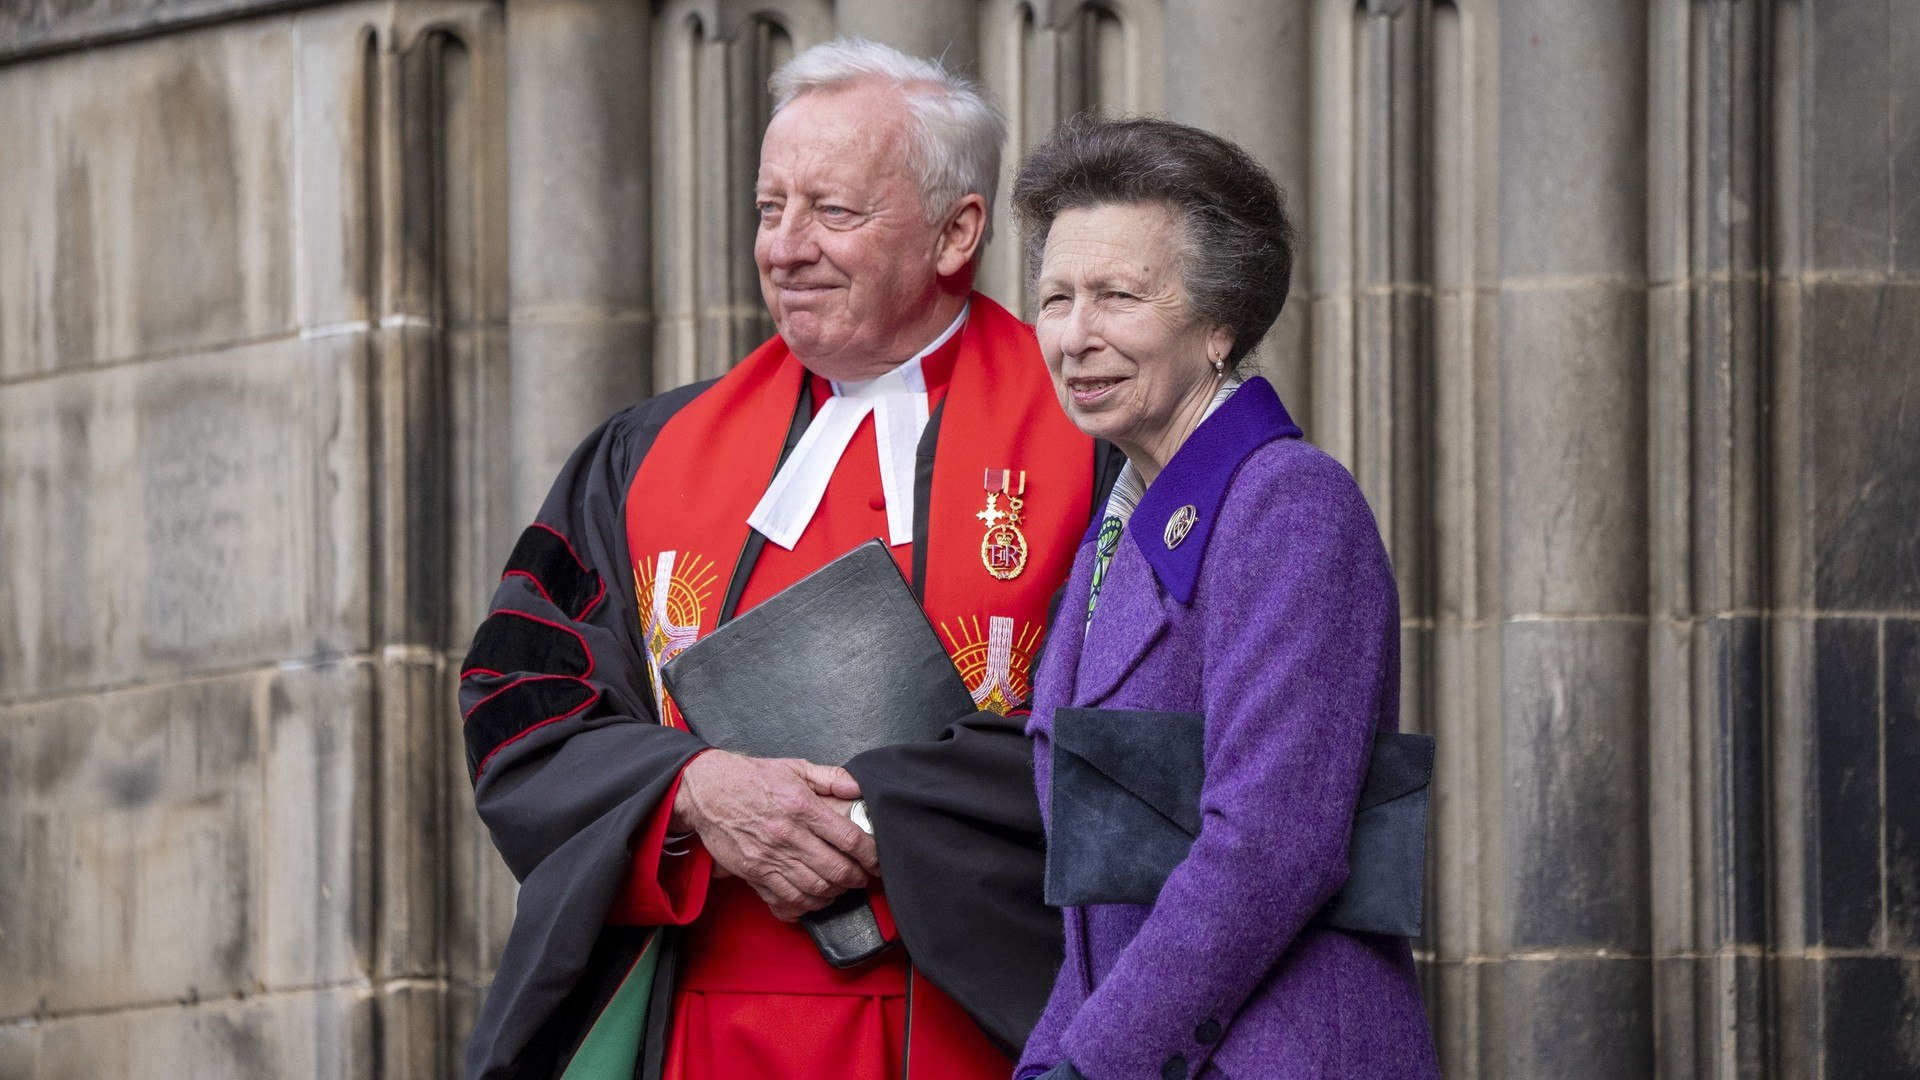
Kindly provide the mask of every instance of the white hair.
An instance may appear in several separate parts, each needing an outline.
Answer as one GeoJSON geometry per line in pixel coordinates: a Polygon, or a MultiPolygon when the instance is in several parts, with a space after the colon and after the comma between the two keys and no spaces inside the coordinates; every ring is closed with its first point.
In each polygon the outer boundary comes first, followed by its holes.
{"type": "Polygon", "coordinates": [[[807,48],[779,68],[770,79],[775,114],[803,94],[837,90],[873,80],[899,89],[910,112],[908,147],[928,220],[938,223],[967,194],[979,194],[986,202],[989,223],[999,177],[1001,148],[1008,131],[1003,117],[975,81],[953,73],[937,61],[911,56],[885,45],[857,38],[845,38],[807,48]]]}

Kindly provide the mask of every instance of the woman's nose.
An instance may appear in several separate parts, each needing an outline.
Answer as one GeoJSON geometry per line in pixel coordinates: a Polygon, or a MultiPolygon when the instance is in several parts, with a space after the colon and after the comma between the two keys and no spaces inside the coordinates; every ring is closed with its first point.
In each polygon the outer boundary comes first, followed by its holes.
{"type": "Polygon", "coordinates": [[[1097,346],[1097,338],[1093,327],[1088,306],[1076,300],[1072,302],[1062,317],[1060,327],[1060,345],[1063,355],[1071,357],[1080,357],[1097,346]]]}

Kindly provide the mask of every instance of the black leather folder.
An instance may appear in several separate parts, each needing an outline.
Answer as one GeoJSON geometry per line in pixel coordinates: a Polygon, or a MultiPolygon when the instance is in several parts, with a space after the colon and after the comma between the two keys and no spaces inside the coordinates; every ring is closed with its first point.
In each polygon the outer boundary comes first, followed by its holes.
{"type": "MultiPolygon", "coordinates": [[[[794,757],[836,766],[871,748],[936,738],[953,722],[976,710],[972,698],[885,546],[875,539],[854,549],[699,640],[663,667],[662,679],[692,731],[711,746],[757,757],[794,757]]],[[[842,968],[858,964],[886,947],[863,892],[855,892],[803,920],[827,961],[842,968]]]]}
{"type": "MultiPolygon", "coordinates": [[[[1200,791],[1204,776],[1202,715],[1130,710],[1060,709],[1054,714],[1050,808],[1051,826],[1046,866],[1045,900],[1056,906],[1154,903],[1169,874],[1186,856],[1200,830],[1200,791]]],[[[1434,744],[1430,735],[1384,734],[1378,737],[1352,827],[1346,886],[1314,917],[1317,924],[1350,931],[1413,937],[1421,931],[1426,833],[1434,744]]]]}

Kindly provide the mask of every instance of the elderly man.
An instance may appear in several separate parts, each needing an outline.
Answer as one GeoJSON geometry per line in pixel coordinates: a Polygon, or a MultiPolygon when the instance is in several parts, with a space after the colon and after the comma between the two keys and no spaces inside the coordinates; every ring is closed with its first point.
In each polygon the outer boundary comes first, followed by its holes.
{"type": "Polygon", "coordinates": [[[516,549],[462,671],[462,707],[478,810],[522,887],[513,930],[468,1052],[471,1077],[875,1078],[1002,1078],[1038,1014],[1060,952],[1058,917],[1040,905],[1040,826],[1019,712],[1049,607],[1116,461],[1064,420],[1028,327],[970,288],[989,217],[1005,125],[969,82],[881,46],[851,41],[800,54],[772,80],[777,105],[761,149],[755,252],[764,298],[780,333],[719,380],[670,392],[618,414],[580,447],[516,549]],[[885,538],[980,707],[936,742],[874,749],[841,770],[794,760],[761,760],[706,747],[661,688],[661,666],[703,635],[874,536],[885,538]],[[847,971],[829,966],[796,920],[853,888],[867,888],[881,933],[902,943],[847,971]]]}

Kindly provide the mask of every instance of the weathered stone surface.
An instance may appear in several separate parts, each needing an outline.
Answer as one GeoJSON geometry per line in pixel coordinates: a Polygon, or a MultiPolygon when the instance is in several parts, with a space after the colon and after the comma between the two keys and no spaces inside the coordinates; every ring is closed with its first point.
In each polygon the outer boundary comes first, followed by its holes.
{"type": "Polygon", "coordinates": [[[505,449],[503,434],[510,431],[509,334],[503,326],[448,332],[445,337],[450,381],[454,389],[447,413],[454,443],[449,501],[450,531],[450,582],[445,641],[464,647],[485,614],[513,546],[527,523],[512,512],[509,468],[512,456],[505,449]]]}
{"type": "Polygon", "coordinates": [[[1698,910],[1701,900],[1696,866],[1710,857],[1711,845],[1703,842],[1697,776],[1705,766],[1692,711],[1699,666],[1697,640],[1705,634],[1695,622],[1655,617],[1648,625],[1649,754],[1648,807],[1650,830],[1651,929],[1657,947],[1666,950],[1693,950],[1699,948],[1698,910]]]}
{"type": "Polygon", "coordinates": [[[1898,1080],[1920,1073],[1920,961],[1895,956],[1831,957],[1814,963],[1825,1011],[1818,1037],[1821,1068],[1817,1074],[1822,1080],[1898,1080]]]}
{"type": "Polygon", "coordinates": [[[460,1059],[464,1044],[452,1043],[445,1038],[445,1018],[447,1014],[447,988],[438,982],[397,981],[388,984],[378,1003],[380,1024],[380,1058],[375,1075],[383,1077],[443,1077],[450,1080],[463,1075],[460,1059]]]}
{"type": "Polygon", "coordinates": [[[1647,602],[1647,527],[1645,302],[1643,293],[1601,288],[1531,288],[1503,294],[1500,303],[1502,448],[1502,550],[1506,611],[1526,614],[1643,613],[1647,602]]]}
{"type": "Polygon", "coordinates": [[[1505,1056],[1501,976],[1500,965],[1450,961],[1431,963],[1430,993],[1426,1000],[1429,1023],[1433,1031],[1443,1076],[1500,1078],[1505,1056]]]}
{"type": "Polygon", "coordinates": [[[1646,277],[1646,237],[1646,6],[1629,1],[1551,0],[1500,13],[1500,202],[1501,270],[1509,279],[1548,276],[1646,277]]]}
{"type": "Polygon", "coordinates": [[[190,1004],[186,1006],[57,1019],[30,1026],[28,1035],[37,1071],[21,1077],[113,1077],[128,1080],[171,1080],[188,1074],[199,1080],[255,1080],[264,1076],[346,1080],[375,1076],[374,1053],[378,1041],[373,1005],[364,989],[328,989],[299,994],[190,1004]]]}
{"type": "Polygon", "coordinates": [[[161,39],[104,52],[83,53],[0,70],[0,145],[10,148],[0,162],[0,306],[0,376],[11,377],[151,354],[195,350],[290,333],[293,325],[291,64],[286,23],[241,23],[187,39],[161,39]]]}
{"type": "Polygon", "coordinates": [[[1553,1077],[1569,1080],[1613,1080],[1654,1075],[1651,961],[1645,959],[1513,958],[1502,966],[1505,1075],[1512,1078],[1553,1077]]]}
{"type": "Polygon", "coordinates": [[[1920,785],[1912,781],[1920,775],[1920,619],[1888,619],[1883,630],[1884,775],[1889,779],[1885,794],[1887,933],[1890,947],[1908,952],[1920,952],[1920,785]]]}
{"type": "Polygon", "coordinates": [[[1690,387],[1684,398],[1689,412],[1690,507],[1672,507],[1671,525],[1683,522],[1691,533],[1689,564],[1694,612],[1753,611],[1765,606],[1763,546],[1764,514],[1763,471],[1767,373],[1762,337],[1766,318],[1759,281],[1744,277],[1732,280],[1697,282],[1690,288],[1690,387]]]}
{"type": "Polygon", "coordinates": [[[1770,899],[1767,843],[1770,778],[1766,769],[1764,625],[1756,616],[1732,616],[1700,621],[1655,620],[1651,629],[1650,669],[1653,728],[1650,743],[1654,939],[1660,951],[1694,953],[1737,946],[1762,946],[1768,937],[1770,899]]]}
{"type": "Polygon", "coordinates": [[[1645,714],[1646,626],[1638,621],[1553,620],[1509,623],[1503,631],[1503,716],[1505,728],[1505,860],[1511,937],[1506,946],[1519,952],[1573,947],[1644,952],[1652,946],[1649,932],[1645,714]]]}
{"type": "Polygon", "coordinates": [[[1500,632],[1495,626],[1441,626],[1434,631],[1432,708],[1429,731],[1436,736],[1435,774],[1430,812],[1432,821],[1429,921],[1421,942],[1443,962],[1496,954],[1503,948],[1505,919],[1504,850],[1500,827],[1504,756],[1499,729],[1484,719],[1499,708],[1501,679],[1500,632]]]}
{"type": "Polygon", "coordinates": [[[512,256],[515,307],[576,306],[590,310],[624,310],[650,303],[646,117],[649,71],[648,19],[644,9],[610,0],[512,0],[513,35],[508,40],[509,103],[516,121],[510,129],[513,182],[535,196],[513,201],[515,243],[512,256]]]}
{"type": "Polygon", "coordinates": [[[513,199],[510,268],[514,307],[512,385],[513,506],[521,518],[533,517],[555,473],[579,439],[616,409],[637,400],[651,390],[652,244],[647,124],[653,44],[649,39],[650,7],[607,0],[513,0],[508,52],[511,183],[524,196],[513,199]]]}
{"type": "Polygon", "coordinates": [[[836,0],[830,16],[835,33],[883,42],[915,55],[938,56],[955,70],[971,73],[977,62],[980,21],[978,0],[926,0],[913,4],[902,4],[889,0],[836,0]]]}
{"type": "Polygon", "coordinates": [[[1887,54],[1897,59],[1891,66],[1892,83],[1889,126],[1892,187],[1891,213],[1893,268],[1896,272],[1910,274],[1920,270],[1920,183],[1914,179],[1920,176],[1920,66],[1911,59],[1920,55],[1920,9],[1912,5],[1892,4],[1886,9],[1891,25],[1887,54]]]}
{"type": "Polygon", "coordinates": [[[1816,2],[1796,11],[1806,66],[1801,75],[1805,96],[1800,103],[1807,198],[1799,209],[1805,216],[1807,234],[1806,268],[1827,271],[1885,271],[1891,257],[1890,186],[1890,10],[1898,5],[1816,2]]]}
{"type": "Polygon", "coordinates": [[[374,826],[378,831],[379,873],[386,886],[379,898],[377,954],[379,971],[422,977],[436,973],[444,925],[441,898],[447,890],[446,814],[463,801],[453,797],[457,774],[447,771],[459,733],[450,677],[435,657],[422,656],[419,660],[388,659],[377,668],[381,762],[378,793],[383,812],[374,826]]]}
{"type": "Polygon", "coordinates": [[[335,411],[342,399],[353,401],[359,376],[350,339],[306,344],[293,340],[24,384],[0,394],[0,470],[10,496],[0,507],[0,605],[13,616],[0,622],[0,693],[12,698],[126,683],[137,678],[233,668],[354,646],[363,586],[346,580],[358,537],[352,529],[356,492],[365,490],[364,447],[351,441],[364,427],[335,411]]]}
{"type": "Polygon", "coordinates": [[[554,321],[515,321],[511,331],[511,355],[516,358],[532,353],[540,355],[542,378],[528,379],[514,363],[513,398],[515,449],[512,456],[515,515],[524,522],[535,516],[560,468],[588,435],[615,413],[646,398],[653,382],[650,358],[655,337],[651,322],[640,318],[554,321]]]}
{"type": "Polygon", "coordinates": [[[1648,289],[1648,400],[1650,610],[1657,615],[1686,618],[1695,612],[1693,560],[1695,542],[1692,501],[1695,496],[1692,385],[1693,356],[1689,339],[1693,322],[1691,291],[1683,287],[1655,286],[1648,289]]]}
{"type": "Polygon", "coordinates": [[[1764,1004],[1767,965],[1760,957],[1745,955],[1714,955],[1658,959],[1654,963],[1656,985],[1655,1060],[1685,1075],[1692,1062],[1728,1061],[1740,1076],[1764,1075],[1769,1063],[1770,1030],[1764,1004]]]}
{"type": "Polygon", "coordinates": [[[1812,766],[1806,824],[1810,831],[1807,873],[1811,879],[1806,930],[1807,939],[1830,948],[1867,948],[1877,941],[1881,927],[1880,817],[1882,812],[1879,623],[1869,619],[1826,618],[1814,623],[1813,636],[1814,697],[1810,746],[1805,748],[1812,766]]]}
{"type": "Polygon", "coordinates": [[[35,1072],[35,1047],[38,1033],[36,1028],[16,1023],[0,1024],[0,1078],[7,1080],[33,1080],[35,1072]]]}
{"type": "Polygon", "coordinates": [[[292,120],[299,137],[294,141],[292,173],[301,196],[297,221],[300,267],[295,305],[297,324],[310,334],[364,328],[375,312],[381,225],[377,213],[380,60],[363,11],[350,6],[311,11],[292,21],[290,64],[300,92],[292,120]]]}
{"type": "Polygon", "coordinates": [[[201,22],[305,6],[322,0],[23,0],[0,9],[0,62],[155,32],[164,28],[189,26],[201,22]]]}
{"type": "Polygon", "coordinates": [[[1696,737],[1712,757],[1701,765],[1713,781],[1704,785],[1696,828],[1708,848],[1698,856],[1700,947],[1761,946],[1768,940],[1769,898],[1767,836],[1768,775],[1766,765],[1766,661],[1762,620],[1753,616],[1731,616],[1707,621],[1694,637],[1696,682],[1692,714],[1700,730],[1696,737]]]}
{"type": "Polygon", "coordinates": [[[1812,475],[1815,594],[1821,607],[1842,610],[1915,610],[1920,603],[1920,473],[1920,364],[1915,361],[1914,342],[1920,339],[1920,283],[1876,285],[1833,282],[1810,285],[1805,289],[1802,331],[1810,385],[1806,387],[1812,475]]]}
{"type": "Polygon", "coordinates": [[[0,709],[0,775],[9,797],[0,807],[0,851],[19,872],[0,881],[6,933],[0,935],[0,1016],[174,1001],[344,981],[365,973],[369,873],[363,829],[370,687],[361,669],[351,666],[248,674],[0,709]]]}
{"type": "Polygon", "coordinates": [[[371,937],[376,919],[372,776],[378,771],[373,758],[385,737],[376,735],[376,664],[355,661],[279,671],[267,679],[264,704],[256,697],[253,705],[263,736],[257,774],[260,793],[258,882],[263,894],[258,930],[258,982],[269,989],[291,989],[363,979],[370,973],[371,937]]]}
{"type": "Polygon", "coordinates": [[[1433,303],[1435,368],[1430,378],[1431,484],[1434,606],[1438,619],[1481,620],[1500,610],[1500,386],[1498,376],[1498,297],[1489,291],[1468,290],[1436,296],[1433,303]]]}

